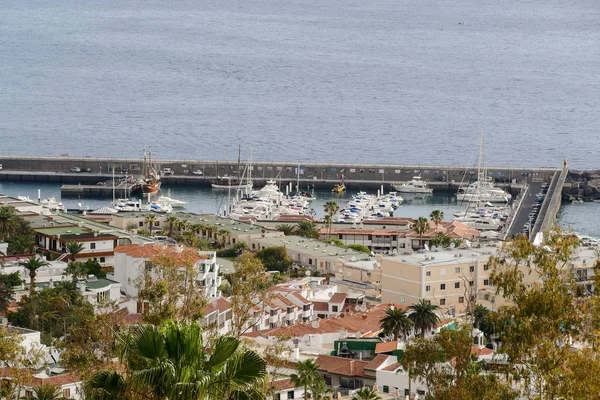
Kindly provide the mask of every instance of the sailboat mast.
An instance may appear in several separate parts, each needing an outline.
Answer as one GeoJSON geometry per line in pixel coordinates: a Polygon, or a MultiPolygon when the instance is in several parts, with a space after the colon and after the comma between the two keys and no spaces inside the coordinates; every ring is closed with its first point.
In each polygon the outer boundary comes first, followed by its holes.
{"type": "Polygon", "coordinates": [[[299,194],[300,192],[299,188],[300,186],[300,164],[298,164],[297,173],[297,178],[296,193],[299,194]]]}

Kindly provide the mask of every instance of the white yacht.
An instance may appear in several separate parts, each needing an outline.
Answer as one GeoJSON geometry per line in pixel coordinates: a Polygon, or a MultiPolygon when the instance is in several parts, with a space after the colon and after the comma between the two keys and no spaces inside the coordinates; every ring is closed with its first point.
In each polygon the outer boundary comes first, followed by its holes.
{"type": "Polygon", "coordinates": [[[189,204],[187,202],[175,199],[170,197],[164,196],[160,196],[155,202],[155,203],[163,205],[168,205],[172,207],[173,208],[184,208],[186,204],[189,204]]]}
{"type": "Polygon", "coordinates": [[[397,192],[402,193],[413,193],[428,194],[432,194],[432,189],[428,187],[426,182],[422,180],[420,176],[414,176],[412,180],[407,182],[401,182],[393,183],[392,185],[397,192]]]}
{"type": "Polygon", "coordinates": [[[457,199],[460,201],[476,201],[494,203],[507,203],[511,201],[512,195],[499,188],[495,187],[491,179],[480,176],[479,180],[470,184],[467,186],[459,189],[457,193],[457,199]]]}

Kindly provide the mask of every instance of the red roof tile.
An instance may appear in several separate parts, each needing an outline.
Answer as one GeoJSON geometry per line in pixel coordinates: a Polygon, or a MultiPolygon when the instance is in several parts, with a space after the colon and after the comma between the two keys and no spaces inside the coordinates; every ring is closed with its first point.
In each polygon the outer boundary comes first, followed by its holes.
{"type": "Polygon", "coordinates": [[[292,380],[292,379],[288,378],[286,379],[282,379],[274,381],[271,382],[271,387],[272,387],[277,391],[287,390],[295,388],[296,386],[292,380]]]}
{"type": "Polygon", "coordinates": [[[321,302],[313,301],[313,311],[315,312],[317,312],[322,311],[320,312],[328,311],[329,309],[329,304],[326,302],[321,302]]]}
{"type": "Polygon", "coordinates": [[[380,354],[368,362],[368,364],[364,366],[365,371],[366,370],[377,370],[383,363],[387,361],[388,357],[389,356],[382,354],[380,354]]]}
{"type": "Polygon", "coordinates": [[[478,356],[482,356],[489,355],[493,354],[495,352],[493,350],[486,347],[481,348],[473,347],[472,348],[472,353],[473,353],[478,356]]]}
{"type": "Polygon", "coordinates": [[[395,363],[393,364],[392,364],[383,368],[384,371],[392,371],[392,372],[397,370],[401,365],[399,363],[395,363]]]}
{"type": "Polygon", "coordinates": [[[329,303],[335,304],[339,304],[344,302],[347,296],[347,294],[345,293],[336,293],[329,299],[329,303]]]}
{"type": "Polygon", "coordinates": [[[391,352],[397,349],[398,344],[397,341],[390,341],[392,342],[387,342],[377,343],[375,347],[375,353],[384,353],[391,352]]]}
{"type": "Polygon", "coordinates": [[[370,377],[364,373],[364,367],[370,363],[366,361],[325,355],[319,355],[315,361],[319,370],[338,375],[347,376],[370,377]]]}

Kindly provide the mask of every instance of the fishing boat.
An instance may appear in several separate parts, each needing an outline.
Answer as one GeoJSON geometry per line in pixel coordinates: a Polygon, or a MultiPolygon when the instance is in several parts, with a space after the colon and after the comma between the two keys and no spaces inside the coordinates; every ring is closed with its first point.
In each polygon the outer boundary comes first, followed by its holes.
{"type": "Polygon", "coordinates": [[[393,183],[392,185],[397,192],[402,193],[409,193],[428,194],[432,194],[432,189],[428,187],[426,182],[422,180],[420,176],[414,176],[412,180],[407,182],[401,182],[393,183]]]}
{"type": "Polygon", "coordinates": [[[252,182],[248,182],[242,183],[238,177],[233,177],[226,175],[224,175],[211,180],[211,187],[214,189],[231,189],[229,188],[238,189],[251,189],[253,185],[252,186],[252,182]]]}
{"type": "Polygon", "coordinates": [[[143,174],[141,178],[133,185],[132,189],[132,193],[142,193],[146,194],[151,193],[155,193],[159,191],[161,186],[160,177],[154,168],[152,161],[152,148],[150,148],[147,156],[146,149],[144,149],[143,166],[143,174]]]}

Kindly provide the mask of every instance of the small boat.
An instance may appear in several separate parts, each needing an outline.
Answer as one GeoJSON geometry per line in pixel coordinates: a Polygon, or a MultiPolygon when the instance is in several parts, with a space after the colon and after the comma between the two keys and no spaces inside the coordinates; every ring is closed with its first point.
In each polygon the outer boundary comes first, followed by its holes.
{"type": "Polygon", "coordinates": [[[331,191],[334,193],[342,193],[346,191],[346,188],[344,184],[342,182],[341,184],[337,184],[333,187],[331,191]]]}
{"type": "Polygon", "coordinates": [[[164,196],[160,196],[155,202],[155,203],[163,205],[167,205],[173,208],[184,208],[186,204],[189,204],[187,202],[175,199],[170,197],[164,196]]]}
{"type": "Polygon", "coordinates": [[[428,194],[432,194],[432,189],[428,187],[426,182],[422,180],[420,176],[414,176],[412,180],[408,182],[396,183],[391,184],[397,192],[402,193],[411,193],[428,194]]]}
{"type": "Polygon", "coordinates": [[[228,188],[237,189],[251,189],[253,185],[251,182],[241,183],[238,177],[231,177],[227,175],[220,176],[215,179],[211,180],[211,187],[214,189],[230,189],[228,188]]]}

